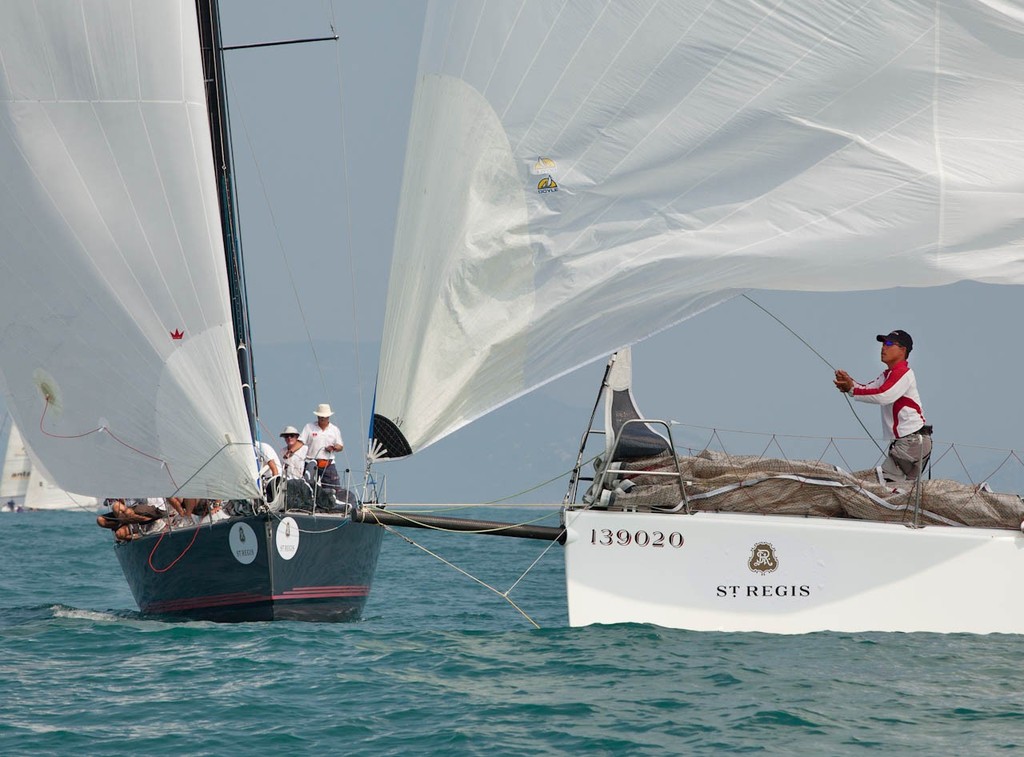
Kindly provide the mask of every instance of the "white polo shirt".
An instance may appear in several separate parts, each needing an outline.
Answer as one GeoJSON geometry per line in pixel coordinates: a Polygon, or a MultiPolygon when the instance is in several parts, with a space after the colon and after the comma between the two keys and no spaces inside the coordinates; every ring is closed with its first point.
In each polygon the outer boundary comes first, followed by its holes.
{"type": "Polygon", "coordinates": [[[327,446],[343,446],[343,441],[339,428],[332,423],[327,424],[326,429],[321,429],[318,423],[307,423],[300,434],[299,439],[305,445],[306,459],[325,459],[333,461],[335,457],[334,453],[325,451],[327,446]]]}

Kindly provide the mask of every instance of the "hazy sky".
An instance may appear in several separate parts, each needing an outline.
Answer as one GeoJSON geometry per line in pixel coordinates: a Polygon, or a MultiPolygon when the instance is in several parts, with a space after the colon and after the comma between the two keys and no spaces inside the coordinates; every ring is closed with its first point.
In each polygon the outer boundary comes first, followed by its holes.
{"type": "MultiPolygon", "coordinates": [[[[357,2],[221,0],[225,45],[326,35],[335,21],[341,42],[235,51],[227,54],[236,168],[262,419],[276,447],[281,426],[305,424],[318,402],[331,401],[347,441],[348,465],[360,472],[384,307],[386,283],[425,2],[358,0],[357,2]]],[[[752,293],[833,363],[865,381],[881,371],[875,335],[899,327],[911,332],[917,345],[912,357],[927,417],[936,426],[937,457],[957,443],[941,460],[943,476],[980,481],[1009,453],[967,447],[1024,448],[1024,408],[1019,397],[1021,289],[964,284],[939,289],[848,294],[752,293]]],[[[738,298],[633,348],[637,402],[649,416],[678,420],[676,443],[725,447],[731,452],[779,455],[770,434],[823,437],[815,440],[780,438],[782,455],[819,457],[831,437],[863,437],[863,431],[831,383],[831,370],[808,349],[750,303],[738,298]],[[704,427],[759,432],[714,436],[704,427]]],[[[516,402],[404,462],[384,464],[390,501],[490,501],[522,490],[565,472],[572,464],[604,367],[596,363],[516,402]]],[[[851,468],[872,465],[877,453],[867,444],[843,443],[851,468]]],[[[566,484],[563,478],[519,500],[560,502],[566,484]]],[[[994,480],[1024,489],[1022,464],[1013,459],[994,480]]],[[[856,406],[871,433],[881,436],[877,407],[856,406]]]]}

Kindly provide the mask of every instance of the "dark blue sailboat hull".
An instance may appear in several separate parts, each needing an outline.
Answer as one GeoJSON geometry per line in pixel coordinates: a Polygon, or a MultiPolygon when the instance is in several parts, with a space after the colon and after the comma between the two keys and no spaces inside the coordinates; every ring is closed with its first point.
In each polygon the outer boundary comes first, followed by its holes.
{"type": "Polygon", "coordinates": [[[335,622],[358,620],[369,595],[383,534],[381,527],[356,523],[345,515],[290,513],[235,517],[217,523],[156,533],[115,545],[115,552],[136,601],[142,613],[179,618],[228,622],[280,620],[335,622]]]}

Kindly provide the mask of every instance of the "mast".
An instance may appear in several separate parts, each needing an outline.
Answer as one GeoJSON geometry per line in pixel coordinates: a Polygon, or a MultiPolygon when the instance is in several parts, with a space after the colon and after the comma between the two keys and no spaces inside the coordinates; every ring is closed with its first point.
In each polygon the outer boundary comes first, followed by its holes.
{"type": "Polygon", "coordinates": [[[196,4],[213,149],[214,167],[217,174],[224,244],[236,347],[245,405],[252,437],[256,439],[256,420],[258,413],[255,389],[250,327],[234,178],[231,168],[231,145],[229,116],[224,77],[219,10],[219,0],[196,0],[196,4]]]}

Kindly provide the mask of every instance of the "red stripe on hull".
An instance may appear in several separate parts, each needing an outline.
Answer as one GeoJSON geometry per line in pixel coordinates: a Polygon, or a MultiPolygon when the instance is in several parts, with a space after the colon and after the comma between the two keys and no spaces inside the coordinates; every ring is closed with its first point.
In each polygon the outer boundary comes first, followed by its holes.
{"type": "Polygon", "coordinates": [[[240,593],[162,601],[149,604],[144,608],[144,612],[156,613],[175,612],[196,609],[248,604],[271,601],[356,597],[366,597],[369,593],[369,586],[343,586],[301,587],[274,595],[268,595],[249,593],[240,593]]]}

